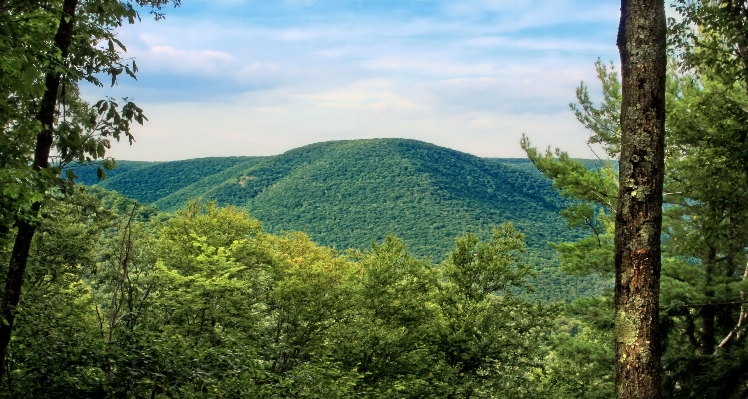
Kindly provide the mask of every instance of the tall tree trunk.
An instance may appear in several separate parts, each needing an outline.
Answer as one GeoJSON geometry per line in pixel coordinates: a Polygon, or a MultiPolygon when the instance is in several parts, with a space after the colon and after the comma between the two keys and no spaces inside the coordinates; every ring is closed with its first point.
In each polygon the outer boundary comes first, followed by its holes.
{"type": "MultiPolygon", "coordinates": [[[[716,345],[716,339],[715,322],[717,315],[717,309],[716,305],[706,305],[701,308],[699,312],[702,320],[700,346],[699,351],[702,355],[709,355],[714,352],[716,345]]],[[[714,302],[715,290],[713,286],[713,277],[717,254],[716,249],[711,245],[702,259],[704,266],[704,281],[706,302],[710,303],[714,302]]]]}
{"type": "Polygon", "coordinates": [[[617,42],[622,62],[621,154],[619,162],[620,191],[616,217],[615,254],[616,394],[618,399],[661,399],[661,352],[659,330],[659,287],[661,263],[660,242],[662,215],[662,190],[664,167],[665,81],[666,65],[666,26],[663,0],[622,0],[621,17],[617,42]]]}
{"type": "MultiPolygon", "coordinates": [[[[18,219],[16,223],[18,229],[13,249],[11,254],[5,288],[0,305],[0,316],[3,320],[0,324],[0,383],[6,370],[7,351],[15,315],[15,309],[19,301],[29,253],[36,226],[22,219],[18,219]]],[[[55,70],[50,70],[45,77],[45,83],[46,87],[36,119],[42,124],[42,128],[36,139],[33,167],[37,172],[49,167],[48,161],[54,138],[53,130],[58,93],[61,81],[61,73],[55,70]]],[[[56,47],[60,49],[63,62],[67,57],[72,40],[75,21],[75,15],[79,0],[64,0],[61,19],[54,40],[56,47]]],[[[38,213],[41,203],[33,203],[32,208],[33,212],[38,213]]]]}

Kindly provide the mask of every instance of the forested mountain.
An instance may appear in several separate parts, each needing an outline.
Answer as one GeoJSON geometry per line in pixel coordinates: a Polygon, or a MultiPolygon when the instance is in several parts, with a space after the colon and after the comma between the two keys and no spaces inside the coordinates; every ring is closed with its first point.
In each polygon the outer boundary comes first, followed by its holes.
{"type": "MultiPolygon", "coordinates": [[[[89,185],[97,183],[108,189],[119,192],[142,203],[149,204],[164,198],[197,182],[236,166],[245,169],[264,158],[260,157],[220,157],[216,158],[205,158],[166,162],[119,161],[116,168],[107,173],[107,179],[99,182],[94,167],[80,167],[75,169],[75,173],[79,176],[79,182],[89,185]]],[[[180,204],[170,209],[177,210],[180,204]]]]}
{"type": "MultiPolygon", "coordinates": [[[[219,205],[234,205],[248,210],[272,232],[299,230],[309,234],[316,242],[343,250],[349,248],[365,249],[388,234],[393,234],[403,239],[412,253],[440,262],[454,244],[455,237],[470,232],[487,239],[493,227],[509,220],[526,236],[531,251],[529,257],[540,271],[538,296],[545,299],[566,299],[599,291],[601,282],[589,279],[581,280],[558,273],[553,251],[547,241],[571,240],[576,237],[558,214],[564,203],[549,181],[526,160],[506,159],[485,159],[418,141],[398,139],[373,139],[318,143],[289,151],[274,157],[249,157],[209,158],[148,164],[122,161],[118,164],[128,170],[98,183],[101,187],[117,191],[126,196],[170,212],[177,210],[191,198],[217,201],[219,205]]],[[[96,184],[95,175],[77,172],[84,184],[96,184]]]]}

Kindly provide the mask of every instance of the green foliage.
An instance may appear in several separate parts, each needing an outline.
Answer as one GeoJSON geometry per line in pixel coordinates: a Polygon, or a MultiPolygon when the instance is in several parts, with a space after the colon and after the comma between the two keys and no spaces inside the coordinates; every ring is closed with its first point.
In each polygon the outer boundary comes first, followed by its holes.
{"type": "Polygon", "coordinates": [[[153,210],[102,189],[90,189],[94,195],[77,192],[76,201],[53,208],[34,244],[33,257],[8,360],[8,375],[0,397],[28,398],[65,397],[292,398],[383,398],[460,397],[487,398],[542,397],[538,380],[555,308],[523,300],[519,294],[527,288],[531,271],[525,262],[523,236],[509,224],[496,228],[491,239],[483,243],[473,235],[461,237],[448,261],[440,266],[408,253],[403,242],[391,236],[364,252],[349,251],[345,254],[315,244],[302,232],[276,236],[263,231],[259,222],[238,208],[192,202],[172,216],[153,214],[153,210]]]}
{"type": "MultiPolygon", "coordinates": [[[[481,239],[490,238],[492,226],[511,221],[528,237],[529,257],[539,270],[536,283],[541,288],[532,295],[545,300],[562,300],[601,291],[606,282],[592,278],[572,278],[559,272],[554,251],[546,242],[559,237],[578,238],[579,230],[568,230],[557,214],[566,201],[554,193],[548,180],[525,160],[483,159],[413,140],[380,139],[321,143],[293,150],[279,156],[264,158],[212,158],[153,164],[137,168],[125,162],[128,171],[98,183],[102,187],[115,190],[129,197],[153,204],[166,211],[174,211],[194,197],[248,209],[274,233],[297,230],[304,231],[319,243],[340,248],[366,249],[372,241],[382,240],[387,234],[395,234],[404,240],[414,254],[438,260],[444,259],[455,237],[471,232],[481,239]]],[[[584,167],[600,167],[587,161],[584,167]]]]}
{"type": "MultiPolygon", "coordinates": [[[[72,170],[75,174],[75,183],[91,186],[104,181],[98,173],[99,169],[108,169],[100,162],[93,162],[90,164],[82,164],[72,163],[65,166],[62,171],[65,176],[68,170],[72,170]]],[[[116,161],[112,167],[107,170],[104,179],[110,179],[120,174],[155,164],[150,162],[132,161],[116,161]]]]}
{"type": "MultiPolygon", "coordinates": [[[[146,164],[139,167],[131,167],[128,171],[98,183],[101,187],[118,192],[128,197],[143,203],[153,203],[179,191],[199,181],[240,164],[250,164],[262,158],[248,157],[227,157],[225,158],[205,158],[189,160],[146,164]]],[[[184,205],[186,201],[168,210],[173,211],[184,205]]],[[[202,197],[197,194],[191,197],[202,197]]]]}
{"type": "Polygon", "coordinates": [[[542,391],[548,392],[548,397],[598,399],[609,398],[614,396],[614,309],[612,298],[608,296],[582,298],[565,307],[557,321],[558,327],[550,339],[547,354],[543,361],[545,374],[538,380],[542,391]]]}
{"type": "Polygon", "coordinates": [[[668,21],[670,33],[669,38],[671,52],[677,57],[682,71],[694,71],[711,79],[719,80],[730,86],[736,83],[744,85],[748,83],[748,37],[744,34],[748,28],[748,9],[744,2],[736,1],[675,0],[672,5],[681,18],[672,18],[668,21]]]}
{"type": "Polygon", "coordinates": [[[662,304],[667,317],[664,323],[668,348],[664,361],[671,372],[666,379],[666,388],[673,397],[686,397],[687,393],[676,387],[681,386],[710,398],[723,397],[740,397],[747,377],[738,371],[746,361],[742,322],[746,313],[742,305],[734,305],[744,300],[748,239],[748,212],[746,191],[748,150],[745,143],[748,99],[742,84],[727,85],[718,80],[685,76],[670,84],[678,97],[671,104],[669,167],[666,182],[666,198],[671,205],[664,212],[665,235],[662,246],[668,255],[663,261],[662,304]]]}
{"type": "MultiPolygon", "coordinates": [[[[743,308],[748,244],[748,211],[745,184],[748,179],[748,151],[745,143],[748,102],[743,84],[725,83],[724,77],[711,69],[713,65],[702,64],[701,75],[679,74],[672,63],[667,86],[667,138],[662,250],[663,254],[661,290],[664,378],[664,390],[671,397],[740,397],[745,376],[739,370],[745,362],[743,334],[746,312],[743,308]]],[[[561,212],[570,225],[584,227],[590,234],[582,239],[554,244],[562,259],[562,270],[576,274],[602,273],[609,276],[613,271],[613,248],[612,241],[614,200],[617,195],[617,177],[612,164],[599,171],[589,170],[570,160],[560,150],[540,156],[525,137],[522,143],[536,166],[554,181],[564,195],[579,201],[561,212]]],[[[590,142],[603,144],[609,156],[617,156],[616,119],[618,99],[614,74],[598,63],[598,74],[603,82],[605,100],[599,109],[591,105],[583,86],[577,94],[583,111],[576,109],[577,118],[592,131],[590,142]]],[[[590,383],[599,384],[610,379],[599,373],[587,376],[590,383]]],[[[589,339],[583,335],[562,345],[590,345],[589,339]]],[[[708,62],[698,54],[685,58],[690,62],[708,62]]],[[[596,313],[583,324],[583,332],[589,329],[591,319],[602,317],[596,313]]],[[[599,329],[597,333],[609,338],[610,333],[599,329]]]]}
{"type": "Polygon", "coordinates": [[[457,240],[455,250],[451,253],[450,258],[445,267],[445,274],[448,279],[457,285],[462,294],[469,298],[480,298],[495,292],[505,291],[509,286],[522,287],[526,284],[524,280],[531,271],[531,266],[520,262],[522,256],[526,250],[524,242],[524,235],[516,231],[510,223],[499,228],[494,228],[492,241],[481,244],[475,235],[469,234],[457,240]]]}
{"type": "MultiPolygon", "coordinates": [[[[99,160],[97,173],[103,176],[114,164],[110,159],[105,159],[105,153],[112,141],[126,138],[132,143],[131,124],[145,122],[143,111],[128,99],[117,101],[109,97],[91,105],[80,97],[79,83],[84,80],[101,87],[100,77],[110,75],[113,84],[122,72],[134,77],[135,64],[122,57],[126,47],[116,38],[116,29],[126,21],[133,23],[139,17],[134,5],[149,5],[156,10],[168,2],[160,1],[106,1],[80,3],[74,10],[76,15],[63,16],[63,1],[32,2],[24,1],[5,1],[0,8],[0,89],[2,93],[0,102],[0,186],[1,197],[0,233],[4,234],[17,219],[37,224],[36,211],[31,210],[32,204],[58,200],[71,187],[60,178],[60,169],[71,162],[88,163],[99,160]],[[32,168],[38,135],[42,130],[40,105],[47,89],[48,78],[61,80],[61,89],[52,95],[54,112],[51,125],[46,127],[51,132],[50,143],[53,155],[47,159],[37,159],[36,166],[39,170],[32,168]],[[63,49],[56,35],[61,22],[73,21],[71,44],[63,49]]],[[[75,178],[74,173],[69,168],[67,178],[75,178]]]]}
{"type": "Polygon", "coordinates": [[[622,97],[620,80],[612,62],[607,68],[599,59],[595,64],[597,75],[602,87],[603,101],[598,107],[590,99],[588,88],[582,83],[576,91],[577,103],[569,104],[577,119],[582,125],[593,133],[588,140],[588,144],[595,144],[602,145],[609,158],[617,158],[620,151],[621,140],[620,112],[622,97]]]}

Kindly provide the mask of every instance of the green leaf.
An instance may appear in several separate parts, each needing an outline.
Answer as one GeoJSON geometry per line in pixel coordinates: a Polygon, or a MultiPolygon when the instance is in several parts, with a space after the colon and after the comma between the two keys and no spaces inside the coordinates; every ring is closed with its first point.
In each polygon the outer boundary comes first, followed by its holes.
{"type": "Polygon", "coordinates": [[[114,42],[125,52],[127,51],[126,47],[124,45],[121,41],[116,38],[113,38],[114,42]]]}

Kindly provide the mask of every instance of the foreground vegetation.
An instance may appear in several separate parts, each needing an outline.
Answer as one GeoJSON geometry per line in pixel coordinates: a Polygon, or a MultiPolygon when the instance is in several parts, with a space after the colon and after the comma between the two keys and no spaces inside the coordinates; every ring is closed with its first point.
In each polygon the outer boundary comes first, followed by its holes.
{"type": "Polygon", "coordinates": [[[509,224],[496,228],[488,242],[471,235],[460,238],[446,262],[436,265],[410,255],[400,240],[390,236],[367,251],[338,252],[315,244],[302,232],[277,236],[264,232],[259,222],[240,209],[192,202],[171,217],[103,190],[76,193],[72,201],[49,210],[53,215],[40,229],[30,261],[26,290],[18,309],[17,328],[9,349],[7,384],[0,396],[17,398],[70,397],[343,397],[548,397],[551,387],[541,370],[554,336],[555,306],[526,301],[518,295],[527,289],[532,267],[523,262],[524,237],[509,224]]]}

